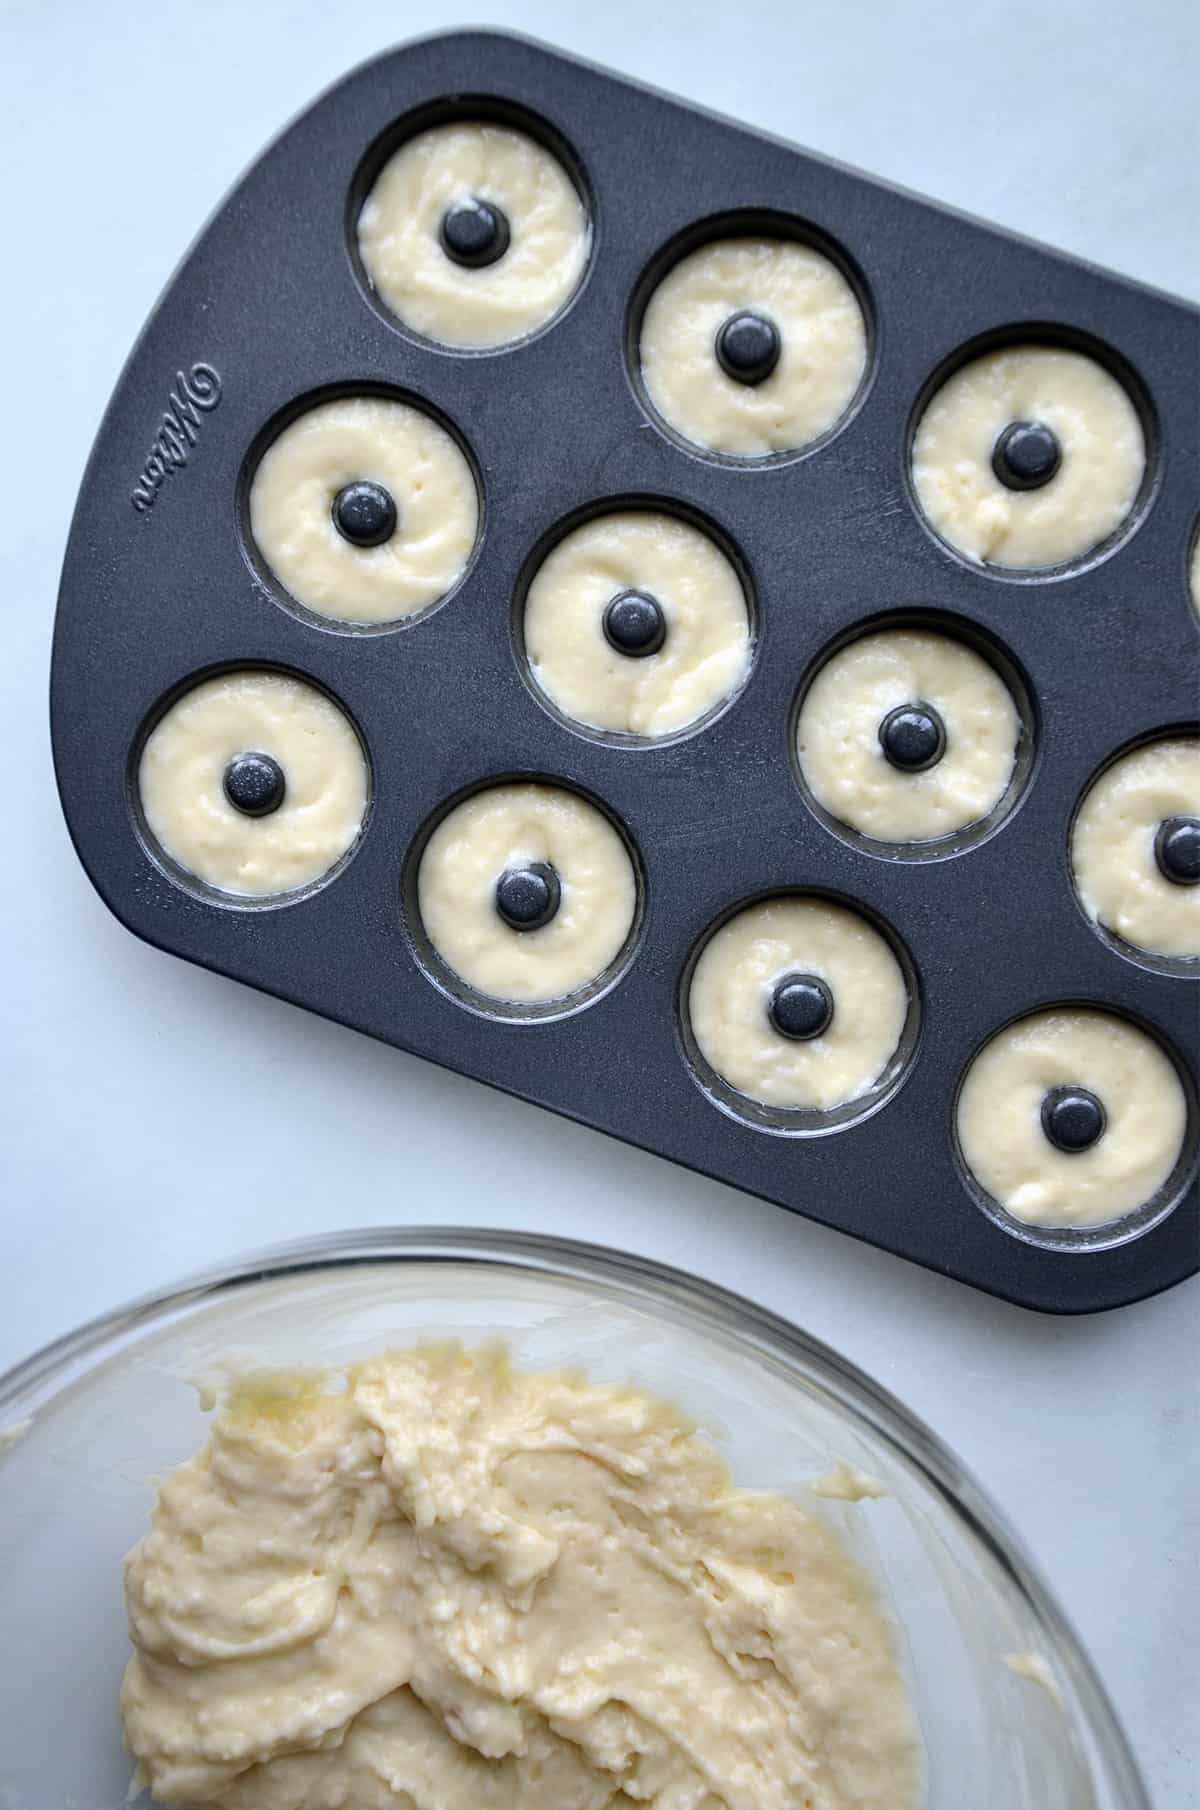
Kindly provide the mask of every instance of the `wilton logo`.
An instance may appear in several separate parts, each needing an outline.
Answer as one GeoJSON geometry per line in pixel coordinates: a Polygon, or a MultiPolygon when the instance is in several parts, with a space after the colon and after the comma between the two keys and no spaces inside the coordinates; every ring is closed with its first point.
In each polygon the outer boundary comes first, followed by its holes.
{"type": "Polygon", "coordinates": [[[221,379],[215,368],[204,362],[193,363],[189,372],[179,371],[158,431],[130,497],[133,509],[142,514],[154,504],[160,487],[166,477],[186,466],[191,449],[196,444],[203,416],[217,407],[222,395],[221,379]]]}

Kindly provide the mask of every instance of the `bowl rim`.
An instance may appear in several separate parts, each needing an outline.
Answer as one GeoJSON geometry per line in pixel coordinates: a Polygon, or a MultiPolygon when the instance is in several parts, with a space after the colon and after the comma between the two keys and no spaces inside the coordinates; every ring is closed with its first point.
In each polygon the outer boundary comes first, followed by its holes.
{"type": "Polygon", "coordinates": [[[446,1262],[616,1286],[649,1304],[663,1299],[702,1312],[760,1356],[780,1357],[803,1372],[809,1388],[883,1444],[901,1464],[915,1470],[953,1515],[965,1524],[1009,1580],[1043,1634],[1105,1768],[1113,1804],[1124,1810],[1152,1810],[1151,1800],[1112,1702],[1077,1634],[1006,1516],[942,1440],[894,1395],[831,1347],[784,1317],[746,1297],[675,1266],[601,1244],[537,1233],[466,1227],[364,1227],[276,1243],[205,1268],[93,1318],[43,1346],[0,1375],[0,1430],[23,1428],[62,1390],[87,1371],[87,1360],[111,1341],[130,1339],[171,1316],[231,1290],[319,1271],[342,1271],[360,1267],[446,1262]]]}

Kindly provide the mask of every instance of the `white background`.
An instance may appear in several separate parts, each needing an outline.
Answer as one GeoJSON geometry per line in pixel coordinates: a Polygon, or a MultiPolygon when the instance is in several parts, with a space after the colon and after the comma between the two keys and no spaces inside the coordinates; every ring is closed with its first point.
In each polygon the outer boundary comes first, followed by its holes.
{"type": "Polygon", "coordinates": [[[1200,11],[1187,0],[966,0],[910,5],[754,0],[683,6],[634,0],[473,6],[466,18],[441,5],[147,0],[0,0],[0,162],[5,254],[0,290],[0,517],[3,759],[11,830],[0,897],[0,999],[5,1025],[0,1084],[0,1366],[119,1300],[259,1243],[339,1227],[396,1221],[544,1228],[619,1245],[686,1266],[760,1300],[839,1347],[927,1418],[976,1472],[1020,1529],[1093,1653],[1137,1748],[1159,1810],[1196,1803],[1197,1490],[1196,1284],[1117,1314],[1069,1322],[1025,1314],[149,950],[110,920],[76,865],[58,810],[50,769],[45,692],[55,587],[72,501],[97,421],[136,330],[196,229],[268,137],[352,63],[402,38],[466,21],[509,25],[1170,290],[1200,296],[1200,148],[1196,128],[1200,11]]]}

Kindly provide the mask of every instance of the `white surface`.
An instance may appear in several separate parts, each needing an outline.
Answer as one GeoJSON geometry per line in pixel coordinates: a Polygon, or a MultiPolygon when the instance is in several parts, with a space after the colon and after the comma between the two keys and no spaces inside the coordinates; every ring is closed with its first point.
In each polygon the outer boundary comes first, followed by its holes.
{"type": "MultiPolygon", "coordinates": [[[[72,500],[95,426],[134,334],[196,228],[261,144],[316,92],[360,58],[401,38],[460,21],[443,6],[206,4],[20,6],[0,0],[0,123],[9,257],[0,296],[3,337],[0,537],[7,644],[1,671],[11,826],[0,910],[5,1075],[0,1093],[0,1364],[129,1295],[255,1243],[354,1223],[423,1220],[519,1227],[534,1221],[523,1195],[532,1160],[546,1184],[549,1226],[675,1261],[758,1298],[830,1340],[929,1418],[1013,1517],[1093,1652],[1138,1750],[1159,1810],[1195,1804],[1197,1575],[1196,1284],[1104,1318],[1057,1322],[1012,1309],[146,949],[108,918],[74,861],[53,795],[44,700],[53,600],[72,500]],[[208,1127],[203,1164],[194,1159],[196,1124],[208,1127]]],[[[624,0],[571,12],[542,0],[474,14],[512,25],[1167,288],[1200,294],[1200,162],[1195,121],[1200,12],[1187,0],[898,6],[784,0],[649,8],[624,0]]]]}

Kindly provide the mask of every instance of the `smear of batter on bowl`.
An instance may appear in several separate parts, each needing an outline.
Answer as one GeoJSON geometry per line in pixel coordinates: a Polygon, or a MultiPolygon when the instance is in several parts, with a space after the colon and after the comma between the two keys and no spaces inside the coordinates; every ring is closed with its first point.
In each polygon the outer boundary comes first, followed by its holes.
{"type": "Polygon", "coordinates": [[[28,1417],[0,1428],[0,1455],[13,1448],[22,1440],[32,1427],[33,1421],[32,1417],[28,1417]]]}
{"type": "Polygon", "coordinates": [[[875,1477],[844,1460],[838,1459],[830,1470],[810,1485],[814,1494],[830,1500],[853,1502],[886,1497],[886,1487],[875,1477]]]}
{"type": "Polygon", "coordinates": [[[126,1559],[125,1588],[134,1650],[120,1698],[127,1741],[157,1803],[239,1810],[398,1810],[600,1810],[640,1804],[683,1810],[903,1810],[913,1802],[916,1766],[912,1720],[890,1628],[867,1578],[825,1523],[782,1495],[736,1488],[718,1452],[672,1404],[629,1387],[591,1384],[581,1372],[519,1373],[503,1347],[440,1344],[384,1353],[335,1377],[309,1371],[250,1377],[235,1385],[203,1450],[164,1481],[149,1532],[126,1559]]]}
{"type": "Polygon", "coordinates": [[[1058,1709],[1063,1709],[1063,1700],[1059,1687],[1047,1660],[1040,1652],[1030,1650],[1002,1655],[1003,1662],[1014,1674],[1038,1685],[1049,1695],[1058,1709]]]}

